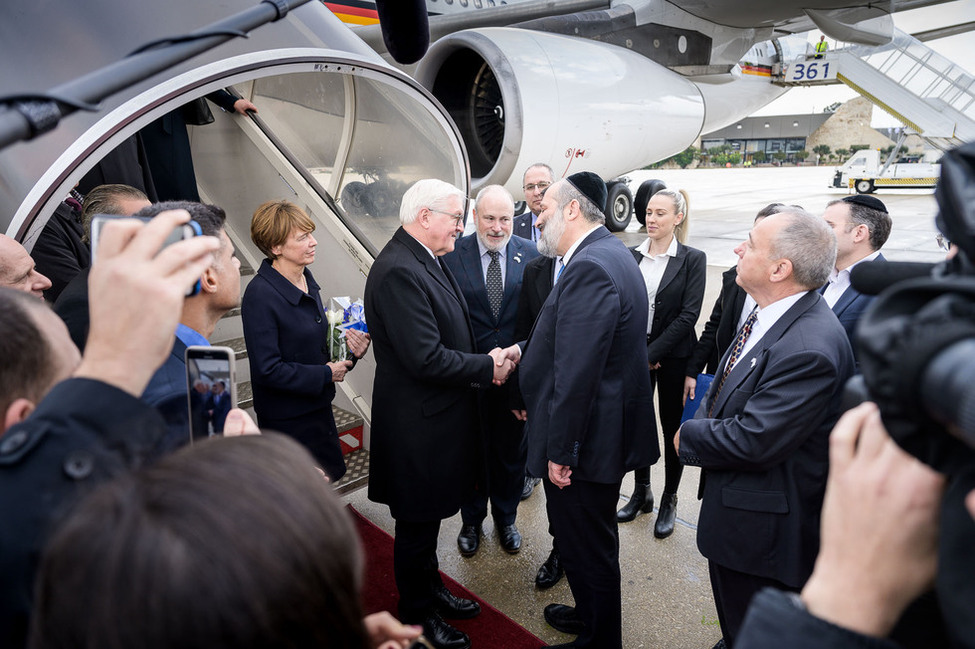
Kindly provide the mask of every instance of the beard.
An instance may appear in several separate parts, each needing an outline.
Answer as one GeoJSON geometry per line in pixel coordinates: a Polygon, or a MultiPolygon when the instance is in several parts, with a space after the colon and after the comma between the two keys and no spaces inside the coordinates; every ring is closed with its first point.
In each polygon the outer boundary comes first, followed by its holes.
{"type": "Polygon", "coordinates": [[[557,249],[558,244],[564,233],[566,228],[566,221],[560,210],[555,210],[555,214],[545,223],[537,246],[539,253],[545,256],[554,258],[559,256],[557,249]]]}
{"type": "Polygon", "coordinates": [[[487,250],[495,252],[499,252],[503,250],[509,241],[511,236],[510,234],[504,237],[502,241],[498,242],[492,241],[487,235],[483,236],[478,233],[478,238],[487,250]]]}

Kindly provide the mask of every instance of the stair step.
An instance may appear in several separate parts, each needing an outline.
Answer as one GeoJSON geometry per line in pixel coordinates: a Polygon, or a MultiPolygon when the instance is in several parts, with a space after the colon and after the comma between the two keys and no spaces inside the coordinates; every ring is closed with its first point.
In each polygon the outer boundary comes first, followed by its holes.
{"type": "MultiPolygon", "coordinates": [[[[332,408],[338,433],[341,434],[364,425],[364,419],[357,413],[348,411],[333,405],[332,408]]],[[[237,389],[238,407],[242,409],[247,409],[253,406],[253,393],[251,381],[238,382],[237,389]]]]}

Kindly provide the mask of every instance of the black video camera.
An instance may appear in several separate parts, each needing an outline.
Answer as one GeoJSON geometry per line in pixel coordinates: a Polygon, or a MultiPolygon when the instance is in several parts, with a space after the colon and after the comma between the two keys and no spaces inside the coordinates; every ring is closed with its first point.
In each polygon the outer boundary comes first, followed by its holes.
{"type": "MultiPolygon", "coordinates": [[[[940,231],[960,249],[953,259],[926,269],[923,277],[895,280],[906,275],[903,265],[888,264],[890,277],[896,282],[883,290],[859,322],[856,336],[863,383],[848,385],[848,391],[866,391],[862,395],[878,404],[886,428],[901,447],[940,472],[953,477],[975,470],[975,263],[975,143],[956,148],[943,157],[940,181],[936,190],[939,213],[936,222],[940,231]]],[[[864,276],[878,265],[859,276],[855,267],[851,279],[855,288],[870,293],[866,284],[877,284],[864,276]]]]}

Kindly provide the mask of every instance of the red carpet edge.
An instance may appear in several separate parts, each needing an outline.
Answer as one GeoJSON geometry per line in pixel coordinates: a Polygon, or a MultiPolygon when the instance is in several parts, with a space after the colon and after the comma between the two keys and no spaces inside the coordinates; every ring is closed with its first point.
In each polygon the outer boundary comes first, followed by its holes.
{"type": "MultiPolygon", "coordinates": [[[[349,509],[359,534],[366,560],[366,572],[363,588],[363,606],[366,614],[386,610],[396,615],[398,599],[393,570],[393,538],[358,512],[350,504],[349,509]]],[[[478,601],[483,612],[474,619],[450,621],[452,625],[468,634],[475,649],[536,649],[546,646],[544,642],[447,575],[441,572],[442,577],[448,589],[457,596],[478,601]]]]}

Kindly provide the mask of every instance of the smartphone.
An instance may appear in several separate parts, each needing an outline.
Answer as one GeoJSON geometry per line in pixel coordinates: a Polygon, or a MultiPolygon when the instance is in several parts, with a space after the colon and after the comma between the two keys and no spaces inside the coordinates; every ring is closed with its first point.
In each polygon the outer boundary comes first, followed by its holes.
{"type": "Polygon", "coordinates": [[[223,433],[224,422],[229,411],[237,406],[235,359],[235,352],[229,347],[190,346],[186,349],[185,356],[189,419],[190,425],[190,442],[223,433]]]}
{"type": "MultiPolygon", "coordinates": [[[[91,258],[93,262],[96,258],[101,229],[109,221],[122,218],[134,218],[147,223],[152,220],[152,217],[132,217],[104,214],[97,214],[92,217],[90,227],[91,251],[91,258]]],[[[202,229],[196,221],[192,220],[178,227],[164,240],[162,248],[182,240],[191,238],[202,234],[202,229]]],[[[187,296],[196,295],[201,289],[199,279],[188,292],[187,296]]]]}

